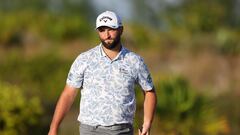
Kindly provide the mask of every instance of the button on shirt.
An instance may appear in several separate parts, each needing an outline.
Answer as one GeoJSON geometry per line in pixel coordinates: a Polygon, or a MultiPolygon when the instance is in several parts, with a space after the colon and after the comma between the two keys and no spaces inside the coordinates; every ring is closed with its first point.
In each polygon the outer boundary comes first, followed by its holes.
{"type": "Polygon", "coordinates": [[[116,58],[112,60],[107,56],[103,50],[102,45],[100,44],[92,49],[83,53],[78,56],[72,65],[67,78],[67,84],[73,87],[78,88],[82,88],[81,93],[80,109],[80,113],[78,119],[81,123],[96,126],[98,125],[107,126],[124,123],[133,123],[133,119],[136,107],[135,93],[134,88],[136,82],[141,86],[143,90],[147,91],[153,89],[153,85],[151,77],[146,65],[143,60],[140,56],[128,50],[122,46],[120,51],[116,58]]]}

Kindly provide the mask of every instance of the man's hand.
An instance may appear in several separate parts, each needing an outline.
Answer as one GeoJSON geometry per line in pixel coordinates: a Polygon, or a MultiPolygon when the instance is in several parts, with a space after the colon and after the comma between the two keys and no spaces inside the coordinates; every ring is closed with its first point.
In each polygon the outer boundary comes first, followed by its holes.
{"type": "Polygon", "coordinates": [[[143,126],[141,129],[138,129],[139,135],[150,135],[150,127],[143,126]]]}

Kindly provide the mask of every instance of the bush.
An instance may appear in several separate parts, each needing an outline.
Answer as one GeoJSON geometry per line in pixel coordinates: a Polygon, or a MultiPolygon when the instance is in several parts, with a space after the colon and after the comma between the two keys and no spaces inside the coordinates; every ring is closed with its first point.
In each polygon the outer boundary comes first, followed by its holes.
{"type": "Polygon", "coordinates": [[[161,133],[165,135],[171,134],[175,135],[177,134],[190,135],[194,134],[195,135],[200,135],[204,134],[211,135],[215,135],[228,133],[228,128],[227,121],[225,117],[221,117],[217,115],[216,109],[208,97],[195,93],[196,90],[191,88],[186,80],[177,76],[176,78],[164,80],[160,82],[157,86],[157,94],[158,98],[157,109],[157,113],[160,118],[161,128],[161,133]]]}
{"type": "Polygon", "coordinates": [[[240,42],[238,36],[239,35],[238,32],[235,31],[222,28],[223,29],[219,29],[216,33],[216,50],[218,50],[221,54],[226,55],[239,55],[240,53],[240,45],[239,47],[240,42]]]}
{"type": "Polygon", "coordinates": [[[44,104],[48,104],[52,102],[55,101],[56,97],[56,93],[60,93],[60,90],[62,90],[65,84],[66,77],[68,72],[71,65],[72,60],[64,60],[55,54],[54,53],[50,54],[49,53],[38,55],[34,57],[29,59],[21,57],[21,55],[17,53],[9,53],[8,57],[0,64],[0,75],[1,73],[0,79],[17,85],[28,90],[28,93],[37,94],[42,100],[44,104]]]}
{"type": "Polygon", "coordinates": [[[84,16],[78,15],[55,15],[45,12],[41,12],[31,11],[25,10],[27,11],[14,12],[10,12],[4,13],[0,10],[0,15],[1,19],[0,24],[0,45],[11,46],[23,46],[23,41],[27,33],[31,34],[34,38],[41,39],[48,39],[52,41],[56,41],[71,40],[78,38],[88,39],[92,37],[93,30],[91,30],[91,26],[87,20],[84,16]]]}
{"type": "Polygon", "coordinates": [[[25,135],[29,134],[30,130],[32,130],[28,127],[32,127],[37,125],[40,117],[43,112],[40,102],[39,98],[35,97],[28,98],[24,96],[24,94],[20,88],[7,84],[0,82],[0,134],[3,135],[12,135],[25,134],[25,135]]]}

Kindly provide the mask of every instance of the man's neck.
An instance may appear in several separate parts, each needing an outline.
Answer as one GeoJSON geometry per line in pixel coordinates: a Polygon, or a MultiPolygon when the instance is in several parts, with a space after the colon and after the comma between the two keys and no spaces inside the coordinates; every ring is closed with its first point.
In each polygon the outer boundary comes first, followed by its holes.
{"type": "Polygon", "coordinates": [[[119,43],[115,48],[109,49],[103,46],[102,45],[103,49],[103,50],[110,59],[112,60],[117,56],[120,51],[122,47],[121,43],[119,43]]]}

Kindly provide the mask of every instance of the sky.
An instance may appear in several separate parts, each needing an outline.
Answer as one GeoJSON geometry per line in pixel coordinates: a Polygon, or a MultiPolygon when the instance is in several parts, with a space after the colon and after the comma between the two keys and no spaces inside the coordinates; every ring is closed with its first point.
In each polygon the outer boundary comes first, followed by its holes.
{"type": "Polygon", "coordinates": [[[91,0],[91,3],[95,6],[96,10],[96,11],[98,14],[105,11],[106,10],[111,10],[117,12],[121,17],[125,19],[129,19],[132,15],[132,5],[131,1],[127,0],[119,0],[121,1],[115,0],[91,0]]]}

